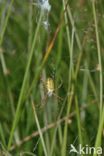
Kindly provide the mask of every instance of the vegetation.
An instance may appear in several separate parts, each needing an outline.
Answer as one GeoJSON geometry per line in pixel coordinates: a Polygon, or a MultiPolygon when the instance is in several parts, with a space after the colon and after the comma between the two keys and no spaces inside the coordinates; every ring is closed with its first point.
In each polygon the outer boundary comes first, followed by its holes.
{"type": "MultiPolygon", "coordinates": [[[[79,145],[93,147],[97,148],[102,146],[102,154],[103,156],[104,136],[104,111],[103,100],[104,52],[103,34],[104,30],[104,24],[103,20],[104,16],[104,2],[96,0],[85,0],[73,1],[69,0],[55,1],[50,0],[42,1],[24,0],[20,1],[16,0],[1,0],[0,3],[0,156],[24,156],[28,155],[47,156],[74,156],[78,153],[70,153],[70,145],[72,144],[78,150],[79,145]]],[[[92,151],[91,155],[96,156],[98,155],[92,151]]],[[[80,155],[90,155],[81,153],[80,155]]]]}

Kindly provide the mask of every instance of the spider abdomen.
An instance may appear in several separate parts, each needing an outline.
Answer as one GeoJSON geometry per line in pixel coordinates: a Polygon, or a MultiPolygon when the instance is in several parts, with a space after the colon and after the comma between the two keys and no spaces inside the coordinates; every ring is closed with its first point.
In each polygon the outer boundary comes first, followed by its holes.
{"type": "Polygon", "coordinates": [[[52,96],[53,93],[55,89],[54,84],[54,82],[52,78],[47,78],[46,85],[47,92],[48,96],[52,96]]]}

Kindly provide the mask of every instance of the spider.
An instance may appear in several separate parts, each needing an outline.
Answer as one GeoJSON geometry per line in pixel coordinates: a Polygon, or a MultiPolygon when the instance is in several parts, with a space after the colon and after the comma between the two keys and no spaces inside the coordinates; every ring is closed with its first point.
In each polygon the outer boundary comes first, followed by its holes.
{"type": "Polygon", "coordinates": [[[54,82],[52,78],[47,78],[46,83],[47,95],[50,97],[53,95],[55,88],[54,82]]]}
{"type": "Polygon", "coordinates": [[[50,77],[48,78],[47,78],[45,82],[42,80],[45,90],[46,88],[46,93],[45,102],[47,98],[47,97],[51,97],[54,96],[60,100],[64,100],[62,98],[58,96],[55,92],[55,90],[59,89],[61,87],[62,83],[60,84],[58,88],[55,89],[55,87],[54,80],[50,77]]]}

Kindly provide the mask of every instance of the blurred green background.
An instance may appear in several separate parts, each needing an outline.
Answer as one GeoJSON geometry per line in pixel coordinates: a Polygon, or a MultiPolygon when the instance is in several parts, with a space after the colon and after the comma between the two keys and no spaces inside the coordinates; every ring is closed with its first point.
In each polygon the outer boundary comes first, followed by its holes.
{"type": "Polygon", "coordinates": [[[103,93],[103,81],[104,71],[103,67],[104,63],[104,45],[103,41],[104,25],[104,1],[92,0],[68,0],[56,1],[50,0],[49,3],[51,10],[47,10],[47,4],[44,9],[45,2],[29,0],[25,1],[25,0],[20,1],[16,0],[0,0],[0,142],[1,146],[0,148],[1,156],[5,155],[7,156],[11,155],[16,156],[20,155],[55,156],[69,156],[67,155],[73,156],[77,154],[73,153],[70,153],[70,144],[74,144],[77,149],[80,143],[84,146],[88,145],[91,147],[104,146],[104,135],[103,128],[104,122],[103,93]],[[50,98],[46,92],[49,88],[46,84],[49,77],[51,78],[55,86],[53,94],[50,98]]]}

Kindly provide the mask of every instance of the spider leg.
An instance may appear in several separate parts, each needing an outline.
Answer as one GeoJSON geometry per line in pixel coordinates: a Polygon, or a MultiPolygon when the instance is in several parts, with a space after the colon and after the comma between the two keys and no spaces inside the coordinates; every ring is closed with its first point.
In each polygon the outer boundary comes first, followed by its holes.
{"type": "Polygon", "coordinates": [[[63,98],[62,98],[54,93],[53,94],[54,96],[60,100],[63,101],[63,98]]]}
{"type": "Polygon", "coordinates": [[[41,104],[40,108],[44,108],[44,107],[47,103],[47,96],[48,98],[47,94],[44,98],[44,100],[43,98],[41,104]]]}
{"type": "Polygon", "coordinates": [[[56,89],[57,91],[60,87],[61,89],[62,83],[63,85],[62,79],[59,85],[56,89]]]}

